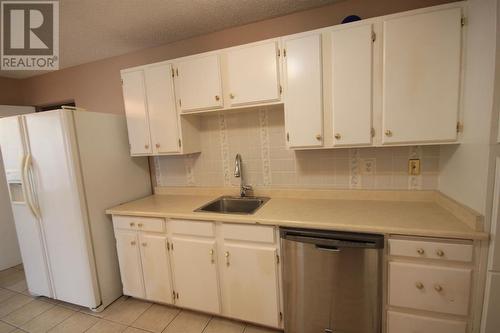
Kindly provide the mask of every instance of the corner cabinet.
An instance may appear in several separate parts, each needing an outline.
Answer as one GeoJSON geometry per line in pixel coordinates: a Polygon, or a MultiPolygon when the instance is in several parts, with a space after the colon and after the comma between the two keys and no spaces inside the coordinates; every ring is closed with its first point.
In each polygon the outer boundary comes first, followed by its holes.
{"type": "Polygon", "coordinates": [[[322,42],[321,33],[295,36],[289,38],[285,38],[283,42],[284,76],[284,100],[286,136],[287,143],[289,148],[321,147],[323,144],[323,104],[322,91],[323,87],[322,82],[322,42]]]}
{"type": "Polygon", "coordinates": [[[219,315],[276,328],[282,328],[280,268],[278,237],[275,227],[236,224],[205,221],[177,220],[167,220],[156,218],[113,216],[115,234],[124,294],[161,303],[174,304],[181,307],[219,315]]]}
{"type": "Polygon", "coordinates": [[[173,77],[173,69],[170,63],[162,63],[123,70],[121,73],[122,85],[130,148],[131,156],[181,154],[191,153],[199,151],[198,133],[194,130],[198,128],[197,120],[179,118],[176,110],[173,77]]]}
{"type": "Polygon", "coordinates": [[[382,144],[439,142],[455,141],[457,137],[457,128],[460,94],[462,19],[462,8],[451,8],[431,12],[387,19],[383,23],[383,133],[382,144]]]}

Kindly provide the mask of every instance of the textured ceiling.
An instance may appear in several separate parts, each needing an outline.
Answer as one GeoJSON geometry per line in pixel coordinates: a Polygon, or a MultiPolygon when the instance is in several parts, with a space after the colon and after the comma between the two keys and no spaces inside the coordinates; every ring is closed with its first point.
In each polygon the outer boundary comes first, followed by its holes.
{"type": "MultiPolygon", "coordinates": [[[[279,16],[340,1],[340,0],[177,0],[60,0],[60,68],[69,67],[142,49],[156,46],[248,23],[279,16]]],[[[44,72],[20,71],[1,71],[0,76],[23,78],[36,75],[44,72]]]]}

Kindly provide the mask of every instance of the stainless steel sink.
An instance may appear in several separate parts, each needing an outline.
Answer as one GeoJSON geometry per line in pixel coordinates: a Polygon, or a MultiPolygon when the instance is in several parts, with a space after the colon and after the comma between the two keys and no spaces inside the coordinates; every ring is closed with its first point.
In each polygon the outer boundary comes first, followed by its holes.
{"type": "Polygon", "coordinates": [[[195,210],[195,212],[209,212],[229,214],[253,214],[267,202],[271,198],[265,197],[243,197],[227,196],[223,196],[214,200],[195,210]]]}

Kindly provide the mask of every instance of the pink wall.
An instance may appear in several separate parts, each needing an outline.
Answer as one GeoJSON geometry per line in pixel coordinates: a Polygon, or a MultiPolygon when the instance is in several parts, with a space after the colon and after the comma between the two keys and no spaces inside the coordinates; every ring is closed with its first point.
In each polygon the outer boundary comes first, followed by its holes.
{"type": "Polygon", "coordinates": [[[19,80],[7,78],[0,77],[0,105],[23,105],[24,101],[24,97],[22,85],[24,82],[23,80],[19,80]]]}
{"type": "Polygon", "coordinates": [[[74,99],[77,105],[93,111],[116,113],[124,113],[119,71],[124,68],[146,64],[222,48],[323,27],[338,24],[342,18],[350,14],[357,14],[364,18],[379,16],[391,13],[450,2],[449,0],[407,0],[403,1],[385,0],[374,1],[360,0],[346,0],[335,4],[262,21],[160,46],[69,68],[20,81],[25,92],[24,103],[31,105],[38,105],[59,102],[74,99]]]}

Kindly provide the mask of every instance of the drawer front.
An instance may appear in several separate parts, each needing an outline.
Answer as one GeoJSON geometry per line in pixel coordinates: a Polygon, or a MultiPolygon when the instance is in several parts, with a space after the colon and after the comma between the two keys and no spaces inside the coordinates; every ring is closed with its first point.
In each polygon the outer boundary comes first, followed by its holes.
{"type": "Polygon", "coordinates": [[[416,258],[439,259],[445,260],[467,262],[471,262],[473,258],[473,248],[472,244],[468,244],[450,243],[426,240],[421,241],[417,240],[393,239],[389,239],[389,251],[390,255],[411,257],[416,258]]]}
{"type": "Polygon", "coordinates": [[[443,267],[439,266],[394,262],[389,262],[389,305],[396,306],[460,315],[467,315],[468,313],[472,269],[443,267]]]}
{"type": "Polygon", "coordinates": [[[270,226],[263,226],[247,225],[226,223],[222,225],[222,235],[225,240],[237,240],[257,242],[270,243],[275,243],[275,232],[274,227],[270,226]]]}
{"type": "Polygon", "coordinates": [[[390,333],[466,333],[467,323],[464,321],[453,320],[420,316],[392,311],[388,311],[387,322],[387,332],[390,333]]]}
{"type": "Polygon", "coordinates": [[[113,216],[113,224],[115,229],[120,229],[141,231],[154,232],[165,232],[165,219],[161,218],[139,217],[129,216],[113,216]]]}
{"type": "Polygon", "coordinates": [[[176,220],[171,220],[169,223],[171,232],[174,234],[183,235],[199,236],[206,237],[215,237],[215,225],[213,222],[205,221],[176,220]]]}

